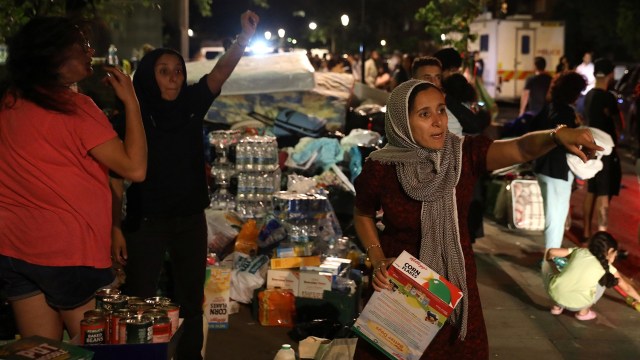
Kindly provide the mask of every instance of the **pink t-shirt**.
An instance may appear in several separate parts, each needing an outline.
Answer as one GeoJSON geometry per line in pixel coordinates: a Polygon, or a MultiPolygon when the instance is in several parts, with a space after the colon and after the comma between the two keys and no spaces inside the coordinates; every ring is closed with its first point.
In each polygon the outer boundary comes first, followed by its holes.
{"type": "Polygon", "coordinates": [[[46,110],[28,101],[18,99],[13,107],[0,111],[0,254],[20,259],[34,264],[52,266],[89,266],[105,268],[110,266],[111,199],[107,169],[89,154],[89,150],[117,136],[107,118],[89,97],[74,93],[73,99],[77,107],[77,114],[67,115],[46,110]]]}

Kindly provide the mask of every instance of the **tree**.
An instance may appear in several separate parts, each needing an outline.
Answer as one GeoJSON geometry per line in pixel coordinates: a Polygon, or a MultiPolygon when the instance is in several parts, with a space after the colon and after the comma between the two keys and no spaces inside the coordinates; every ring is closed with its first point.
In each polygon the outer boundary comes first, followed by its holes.
{"type": "Polygon", "coordinates": [[[434,40],[439,42],[444,45],[451,45],[461,52],[466,52],[468,42],[476,39],[477,35],[471,33],[469,25],[481,12],[481,8],[478,1],[470,0],[429,0],[426,6],[418,9],[414,19],[425,22],[424,31],[434,40]]]}
{"type": "Polygon", "coordinates": [[[640,32],[637,31],[637,22],[640,17],[640,6],[636,0],[622,0],[619,5],[618,12],[616,29],[621,41],[631,56],[635,59],[640,59],[640,32]]]}

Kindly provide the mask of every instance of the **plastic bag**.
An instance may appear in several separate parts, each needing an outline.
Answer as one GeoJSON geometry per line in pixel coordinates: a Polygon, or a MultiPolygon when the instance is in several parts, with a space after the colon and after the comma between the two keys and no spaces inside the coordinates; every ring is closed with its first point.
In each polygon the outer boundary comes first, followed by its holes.
{"type": "Polygon", "coordinates": [[[258,227],[255,219],[250,219],[245,222],[237,236],[235,245],[234,250],[251,256],[257,254],[258,246],[257,241],[260,230],[258,227]]]}
{"type": "Polygon", "coordinates": [[[225,211],[206,209],[205,214],[208,230],[208,247],[213,252],[220,253],[228,245],[229,245],[238,234],[238,229],[232,225],[238,221],[234,221],[229,213],[225,211]]]}
{"type": "Polygon", "coordinates": [[[258,294],[259,308],[259,321],[261,325],[266,326],[294,327],[295,309],[295,298],[291,290],[276,288],[274,289],[267,289],[262,291],[258,294]]]}
{"type": "Polygon", "coordinates": [[[252,300],[254,290],[263,286],[265,282],[269,259],[266,255],[260,255],[255,257],[251,257],[243,253],[235,252],[230,256],[233,256],[233,268],[231,278],[230,298],[242,303],[250,304],[252,300]]]}

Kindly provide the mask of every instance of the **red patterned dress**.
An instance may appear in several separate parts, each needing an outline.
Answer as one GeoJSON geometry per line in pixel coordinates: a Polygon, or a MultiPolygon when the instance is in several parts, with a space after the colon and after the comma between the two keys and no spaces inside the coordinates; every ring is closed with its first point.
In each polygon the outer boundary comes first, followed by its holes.
{"type": "MultiPolygon", "coordinates": [[[[421,359],[488,359],[488,341],[477,283],[477,271],[467,225],[468,213],[475,183],[479,176],[486,171],[486,155],[492,140],[482,136],[464,138],[462,150],[462,166],[460,179],[456,187],[456,196],[461,246],[465,259],[466,276],[468,289],[468,326],[466,338],[462,342],[458,337],[458,329],[446,323],[430,344],[421,359]]],[[[404,249],[416,257],[420,252],[420,222],[421,202],[410,198],[404,191],[398,179],[394,165],[385,164],[375,161],[366,161],[362,172],[355,182],[357,192],[356,207],[363,214],[374,216],[378,209],[384,209],[383,221],[386,227],[380,235],[380,242],[386,257],[397,257],[404,249]]],[[[354,360],[370,359],[386,359],[385,355],[361,338],[358,343],[354,360]]]]}

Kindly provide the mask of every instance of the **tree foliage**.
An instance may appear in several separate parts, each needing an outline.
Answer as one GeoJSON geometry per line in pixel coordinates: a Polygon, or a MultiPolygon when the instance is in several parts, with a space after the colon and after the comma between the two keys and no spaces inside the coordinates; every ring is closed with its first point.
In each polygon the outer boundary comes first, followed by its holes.
{"type": "Polygon", "coordinates": [[[466,51],[468,42],[475,40],[476,35],[471,33],[469,25],[480,13],[481,11],[478,1],[470,0],[429,0],[426,6],[419,9],[415,16],[416,20],[425,22],[424,31],[434,40],[439,42],[443,45],[450,45],[462,52],[466,51]],[[447,37],[443,39],[441,36],[443,34],[447,37]]]}
{"type": "Polygon", "coordinates": [[[621,0],[618,10],[617,23],[616,27],[617,33],[626,49],[633,58],[637,60],[640,59],[640,33],[637,29],[638,23],[638,19],[640,19],[640,6],[636,0],[621,0]]]}

